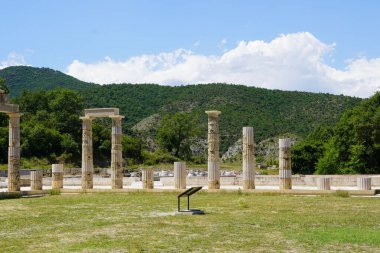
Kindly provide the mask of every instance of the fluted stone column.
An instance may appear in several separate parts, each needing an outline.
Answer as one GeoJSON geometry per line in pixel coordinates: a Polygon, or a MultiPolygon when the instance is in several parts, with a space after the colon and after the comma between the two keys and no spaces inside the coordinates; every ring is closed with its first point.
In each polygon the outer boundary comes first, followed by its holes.
{"type": "Polygon", "coordinates": [[[175,189],[186,189],[186,163],[184,162],[174,162],[174,173],[175,189]]]}
{"type": "Polygon", "coordinates": [[[9,113],[9,137],[8,160],[8,191],[20,191],[20,171],[19,173],[20,165],[20,119],[21,113],[9,113]]]}
{"type": "Polygon", "coordinates": [[[93,153],[92,130],[92,118],[88,117],[81,117],[82,121],[83,121],[82,126],[82,181],[82,189],[92,189],[93,187],[93,153]]]}
{"type": "Polygon", "coordinates": [[[242,153],[243,171],[243,189],[255,189],[255,174],[254,167],[255,169],[254,154],[254,138],[253,127],[243,127],[242,153]]]}
{"type": "Polygon", "coordinates": [[[208,115],[208,189],[220,189],[220,171],[219,142],[219,115],[222,113],[219,111],[205,111],[208,115]]]}
{"type": "Polygon", "coordinates": [[[285,139],[279,139],[279,186],[280,190],[288,189],[292,189],[292,184],[291,179],[292,181],[291,162],[291,139],[287,138],[285,139]]]}
{"type": "Polygon", "coordinates": [[[63,188],[63,181],[64,169],[63,164],[52,164],[52,189],[59,189],[63,188]]]}
{"type": "Polygon", "coordinates": [[[124,117],[122,116],[112,116],[112,137],[111,160],[111,173],[112,185],[112,189],[121,189],[123,188],[123,184],[122,161],[122,124],[121,122],[124,117]]]}
{"type": "Polygon", "coordinates": [[[323,178],[318,178],[317,181],[317,185],[319,190],[331,190],[331,178],[321,177],[323,178]]]}
{"type": "Polygon", "coordinates": [[[30,186],[31,184],[31,190],[42,190],[42,186],[43,186],[42,182],[43,178],[43,171],[41,170],[31,170],[30,173],[30,177],[31,181],[30,186]]]}
{"type": "Polygon", "coordinates": [[[142,172],[142,185],[143,189],[153,189],[154,187],[154,183],[153,170],[149,169],[143,169],[142,172]]]}
{"type": "Polygon", "coordinates": [[[360,177],[358,178],[357,179],[357,184],[358,190],[371,190],[371,178],[369,177],[360,177]]]}

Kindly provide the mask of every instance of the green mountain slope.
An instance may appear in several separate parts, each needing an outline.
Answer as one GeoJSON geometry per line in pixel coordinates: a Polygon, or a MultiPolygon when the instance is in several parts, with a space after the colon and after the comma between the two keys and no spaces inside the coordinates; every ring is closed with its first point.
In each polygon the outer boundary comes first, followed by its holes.
{"type": "Polygon", "coordinates": [[[11,97],[16,97],[21,94],[22,90],[27,90],[31,91],[38,90],[50,90],[55,88],[60,87],[77,90],[79,91],[88,88],[94,87],[99,85],[84,82],[58,71],[47,68],[38,68],[23,66],[13,66],[15,67],[10,67],[0,70],[0,77],[6,79],[7,85],[10,91],[11,97]]]}
{"type": "Polygon", "coordinates": [[[120,107],[126,118],[126,125],[130,127],[142,119],[156,113],[187,111],[191,112],[194,116],[198,116],[204,124],[202,126],[206,133],[207,116],[203,111],[213,109],[222,111],[220,122],[220,127],[223,151],[234,142],[241,137],[241,130],[243,126],[253,126],[255,130],[255,139],[258,141],[284,133],[292,133],[304,136],[317,125],[334,125],[339,119],[342,112],[356,104],[360,99],[350,97],[325,94],[317,94],[302,92],[296,92],[272,90],[236,85],[218,84],[196,85],[173,87],[147,84],[143,85],[112,85],[100,87],[86,91],[87,106],[95,106],[106,107],[111,106],[120,107]]]}
{"type": "Polygon", "coordinates": [[[151,84],[117,84],[102,86],[83,82],[57,71],[43,68],[21,67],[10,67],[0,71],[0,76],[5,78],[13,96],[17,96],[24,89],[34,90],[43,89],[52,89],[56,87],[63,87],[79,91],[83,96],[87,107],[119,107],[122,114],[126,116],[124,128],[129,129],[138,122],[155,113],[163,114],[169,112],[186,111],[191,113],[195,117],[200,117],[206,138],[207,116],[203,111],[212,109],[222,111],[220,122],[220,127],[222,143],[222,150],[226,150],[231,145],[240,138],[242,126],[253,126],[255,130],[255,138],[256,142],[284,133],[292,133],[304,137],[317,125],[334,125],[339,119],[343,112],[357,104],[362,99],[345,96],[338,96],[328,94],[273,90],[238,85],[214,84],[179,86],[174,87],[151,84]]]}

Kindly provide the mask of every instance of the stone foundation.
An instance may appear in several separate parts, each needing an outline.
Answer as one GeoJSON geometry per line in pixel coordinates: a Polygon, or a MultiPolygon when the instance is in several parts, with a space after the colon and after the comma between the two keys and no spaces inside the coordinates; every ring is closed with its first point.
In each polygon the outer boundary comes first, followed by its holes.
{"type": "Polygon", "coordinates": [[[175,189],[186,189],[186,163],[184,162],[174,162],[174,185],[175,189]]]}
{"type": "Polygon", "coordinates": [[[358,190],[371,190],[371,178],[367,177],[360,177],[358,178],[357,179],[357,184],[358,190]]]}
{"type": "Polygon", "coordinates": [[[43,176],[43,171],[41,170],[31,170],[30,175],[30,182],[31,190],[42,190],[43,182],[42,184],[43,176]]]}
{"type": "Polygon", "coordinates": [[[63,164],[52,164],[52,189],[59,189],[63,188],[63,164]]]}
{"type": "Polygon", "coordinates": [[[208,189],[220,189],[220,167],[219,162],[220,164],[219,149],[219,115],[222,113],[219,111],[205,111],[208,115],[208,189]]]}
{"type": "Polygon", "coordinates": [[[255,189],[255,174],[254,167],[255,169],[254,156],[254,137],[253,128],[251,127],[243,127],[242,153],[243,179],[243,189],[255,189]]]}
{"type": "Polygon", "coordinates": [[[291,189],[292,187],[292,182],[291,161],[291,139],[286,138],[288,139],[279,139],[279,189],[282,190],[291,189]]]}
{"type": "Polygon", "coordinates": [[[152,189],[154,188],[154,184],[153,171],[150,169],[143,169],[142,172],[142,185],[143,189],[152,189]]]}
{"type": "Polygon", "coordinates": [[[317,183],[317,185],[318,189],[323,190],[331,190],[331,178],[321,177],[323,178],[318,178],[317,183]]]}

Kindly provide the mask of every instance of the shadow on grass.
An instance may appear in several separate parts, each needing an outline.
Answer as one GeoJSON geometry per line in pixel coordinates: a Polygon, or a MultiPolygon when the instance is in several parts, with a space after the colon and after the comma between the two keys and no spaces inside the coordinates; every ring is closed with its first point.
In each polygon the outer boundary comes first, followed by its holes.
{"type": "Polygon", "coordinates": [[[14,199],[21,198],[22,196],[22,194],[18,192],[3,192],[1,193],[0,194],[0,200],[10,199],[14,199]]]}

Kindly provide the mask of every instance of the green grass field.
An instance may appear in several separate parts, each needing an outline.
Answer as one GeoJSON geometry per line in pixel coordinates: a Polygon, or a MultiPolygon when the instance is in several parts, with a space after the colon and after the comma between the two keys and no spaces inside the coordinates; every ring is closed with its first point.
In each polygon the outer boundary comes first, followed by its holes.
{"type": "Polygon", "coordinates": [[[174,215],[177,205],[176,193],[146,193],[140,192],[116,194],[107,193],[66,195],[55,195],[38,198],[4,199],[0,201],[0,252],[7,252],[283,252],[380,252],[380,198],[346,198],[334,196],[319,197],[245,194],[240,192],[198,193],[192,197],[192,206],[205,210],[206,216],[174,215]]]}

